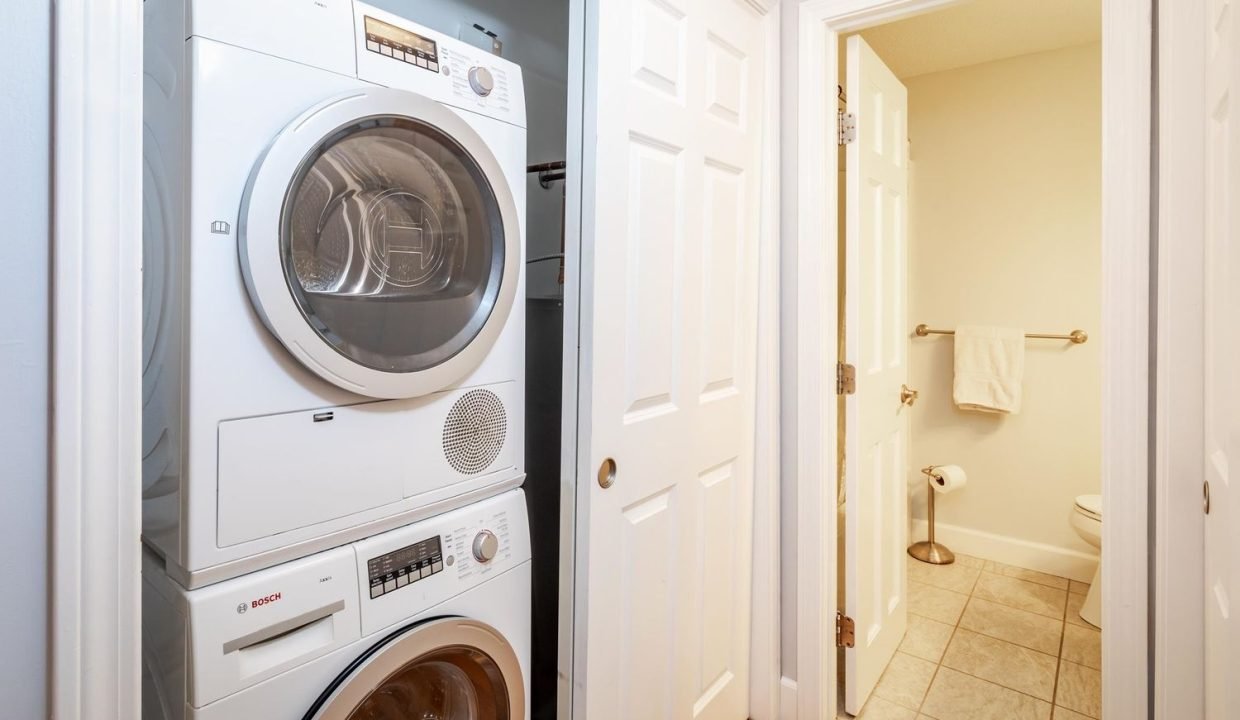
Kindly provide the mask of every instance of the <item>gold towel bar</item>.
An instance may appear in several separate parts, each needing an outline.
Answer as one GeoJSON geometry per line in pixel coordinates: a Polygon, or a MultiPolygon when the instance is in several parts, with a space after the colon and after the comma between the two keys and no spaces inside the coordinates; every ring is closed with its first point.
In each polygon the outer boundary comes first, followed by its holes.
{"type": "MultiPolygon", "coordinates": [[[[1075,344],[1084,344],[1088,339],[1088,334],[1082,330],[1076,329],[1067,334],[1058,334],[1026,333],[1025,338],[1044,339],[1056,339],[1067,340],[1075,344]]],[[[931,329],[925,324],[920,324],[914,329],[917,336],[924,337],[932,334],[941,335],[953,335],[956,333],[950,330],[939,330],[931,329]]]]}

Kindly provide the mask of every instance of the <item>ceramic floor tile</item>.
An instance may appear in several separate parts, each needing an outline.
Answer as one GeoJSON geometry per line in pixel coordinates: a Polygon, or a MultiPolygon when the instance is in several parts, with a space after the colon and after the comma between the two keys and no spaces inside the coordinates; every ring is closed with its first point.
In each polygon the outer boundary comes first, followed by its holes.
{"type": "Polygon", "coordinates": [[[1090,586],[1085,583],[965,555],[957,555],[954,564],[939,567],[908,559],[908,626],[897,652],[861,714],[855,719],[840,715],[841,720],[1098,720],[1101,716],[1101,632],[1078,616],[1090,586]]]}
{"type": "Polygon", "coordinates": [[[910,613],[952,625],[957,623],[968,599],[967,595],[950,591],[909,580],[909,603],[908,608],[910,613]]]}
{"type": "Polygon", "coordinates": [[[937,668],[936,664],[904,653],[897,652],[882,675],[872,695],[913,710],[919,708],[937,668]]]}
{"type": "Polygon", "coordinates": [[[951,625],[917,615],[909,614],[908,619],[908,626],[903,639],[898,649],[902,652],[936,663],[940,661],[955,628],[951,625]]]}
{"type": "Polygon", "coordinates": [[[862,709],[860,714],[856,716],[856,720],[914,720],[916,715],[915,711],[876,696],[872,696],[862,709]]]}
{"type": "Polygon", "coordinates": [[[1065,578],[1006,564],[988,561],[985,568],[989,572],[1008,577],[1013,577],[1058,589],[1067,590],[1069,586],[1069,580],[1065,578]]]}
{"type": "Polygon", "coordinates": [[[974,593],[976,597],[1054,618],[1063,618],[1068,593],[1066,589],[1060,590],[1017,578],[1002,576],[984,571],[977,582],[974,593]]]}
{"type": "Polygon", "coordinates": [[[1051,704],[983,680],[943,667],[938,672],[922,707],[922,714],[935,720],[1049,720],[1051,713],[1051,704]]]}
{"type": "Polygon", "coordinates": [[[1048,701],[1054,700],[1056,664],[1056,657],[963,629],[958,628],[942,660],[943,666],[964,672],[975,677],[1048,701]]]}
{"type": "Polygon", "coordinates": [[[972,596],[960,621],[960,627],[1052,655],[1059,655],[1063,624],[1062,620],[1010,607],[972,596]]]}
{"type": "Polygon", "coordinates": [[[1081,594],[1069,593],[1066,606],[1066,621],[1070,624],[1090,628],[1095,628],[1080,617],[1079,613],[1086,596],[1081,594]]]}
{"type": "Polygon", "coordinates": [[[908,575],[910,580],[959,593],[970,594],[981,572],[980,568],[954,563],[946,565],[934,565],[922,562],[911,558],[908,564],[908,575]]]}
{"type": "Polygon", "coordinates": [[[1070,624],[1066,626],[1061,656],[1065,660],[1083,665],[1094,669],[1101,670],[1101,632],[1094,629],[1070,624]]]}
{"type": "Polygon", "coordinates": [[[1067,661],[1061,660],[1055,701],[1056,705],[1085,715],[1092,718],[1101,718],[1101,675],[1100,671],[1067,661]]]}

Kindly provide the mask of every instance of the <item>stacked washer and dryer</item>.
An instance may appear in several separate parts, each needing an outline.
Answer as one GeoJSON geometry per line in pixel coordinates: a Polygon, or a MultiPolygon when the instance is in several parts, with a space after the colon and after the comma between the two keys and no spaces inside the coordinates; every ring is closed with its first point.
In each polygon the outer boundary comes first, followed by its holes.
{"type": "Polygon", "coordinates": [[[528,715],[530,553],[523,481],[525,108],[520,68],[488,53],[354,0],[252,1],[147,0],[145,52],[143,598],[144,718],[323,720],[330,718],[521,719],[528,715]]]}

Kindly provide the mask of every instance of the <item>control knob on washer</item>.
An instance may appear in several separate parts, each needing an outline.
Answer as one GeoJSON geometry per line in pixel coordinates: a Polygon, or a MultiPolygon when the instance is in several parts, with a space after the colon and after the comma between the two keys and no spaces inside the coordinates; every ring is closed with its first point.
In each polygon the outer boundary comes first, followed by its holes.
{"type": "Polygon", "coordinates": [[[476,94],[484,97],[490,95],[494,88],[494,79],[492,73],[485,67],[477,66],[472,68],[468,72],[468,79],[471,87],[476,94]]]}
{"type": "Polygon", "coordinates": [[[490,562],[497,554],[499,547],[499,542],[496,536],[490,530],[483,530],[476,535],[473,544],[473,554],[476,560],[483,563],[490,562]]]}

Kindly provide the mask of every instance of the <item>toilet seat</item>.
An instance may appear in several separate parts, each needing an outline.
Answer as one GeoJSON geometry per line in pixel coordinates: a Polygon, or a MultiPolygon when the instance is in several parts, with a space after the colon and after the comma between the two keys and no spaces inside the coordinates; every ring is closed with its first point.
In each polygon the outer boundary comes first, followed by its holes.
{"type": "Polygon", "coordinates": [[[1102,500],[1101,495],[1093,494],[1077,496],[1075,500],[1075,507],[1076,511],[1091,518],[1101,521],[1102,517],[1102,500]]]}

